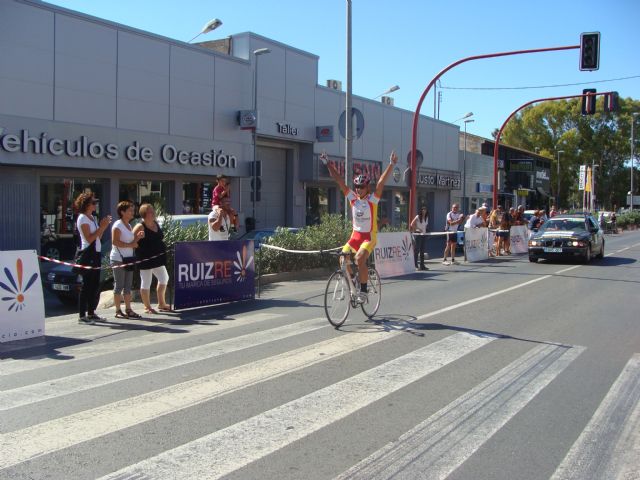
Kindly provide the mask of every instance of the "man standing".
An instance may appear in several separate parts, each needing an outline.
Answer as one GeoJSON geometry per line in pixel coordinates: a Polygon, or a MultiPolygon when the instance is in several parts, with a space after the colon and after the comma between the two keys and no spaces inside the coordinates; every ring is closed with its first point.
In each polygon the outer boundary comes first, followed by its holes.
{"type": "Polygon", "coordinates": [[[209,240],[212,241],[228,240],[230,237],[231,226],[238,228],[238,220],[237,215],[230,206],[230,199],[224,196],[221,200],[221,204],[215,206],[208,216],[209,234],[209,240]]]}
{"type": "Polygon", "coordinates": [[[487,214],[487,209],[484,207],[479,207],[476,211],[474,215],[469,216],[465,224],[465,228],[478,228],[487,226],[487,222],[486,218],[487,214]]]}
{"type": "Polygon", "coordinates": [[[452,205],[452,210],[447,214],[446,219],[445,231],[448,232],[446,236],[446,243],[444,253],[443,265],[458,264],[455,259],[455,253],[457,241],[457,234],[458,226],[464,222],[465,217],[463,213],[459,212],[459,206],[457,203],[452,205]],[[451,263],[447,259],[449,252],[451,256],[451,263]]]}

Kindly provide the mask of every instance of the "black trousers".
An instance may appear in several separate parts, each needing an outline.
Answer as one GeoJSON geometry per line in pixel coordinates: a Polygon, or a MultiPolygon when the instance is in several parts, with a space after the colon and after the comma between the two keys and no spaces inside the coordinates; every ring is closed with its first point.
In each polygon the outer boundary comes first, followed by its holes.
{"type": "Polygon", "coordinates": [[[414,256],[414,260],[416,268],[421,267],[421,268],[425,266],[425,257],[426,241],[427,237],[423,235],[414,235],[415,243],[414,256]],[[417,263],[419,259],[420,263],[417,263]]]}
{"type": "MultiPolygon", "coordinates": [[[[94,270],[86,270],[81,273],[83,280],[83,284],[80,292],[78,309],[80,317],[95,313],[99,300],[100,292],[100,272],[99,268],[94,270]]],[[[96,252],[95,256],[92,260],[92,266],[100,266],[101,262],[100,254],[96,252]]]]}

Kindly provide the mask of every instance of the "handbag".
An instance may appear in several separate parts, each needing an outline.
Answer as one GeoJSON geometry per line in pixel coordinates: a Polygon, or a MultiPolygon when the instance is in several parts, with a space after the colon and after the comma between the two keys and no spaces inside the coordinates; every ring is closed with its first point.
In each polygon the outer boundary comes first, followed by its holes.
{"type": "MultiPolygon", "coordinates": [[[[74,261],[75,265],[93,266],[93,256],[92,254],[95,250],[95,240],[90,244],[83,250],[78,249],[75,256],[74,261]]],[[[72,267],[72,272],[75,274],[80,274],[88,270],[77,267],[72,267]]]]}
{"type": "Polygon", "coordinates": [[[122,259],[122,264],[127,265],[124,267],[125,271],[135,271],[136,264],[137,260],[137,256],[124,256],[117,246],[116,247],[122,259]]]}

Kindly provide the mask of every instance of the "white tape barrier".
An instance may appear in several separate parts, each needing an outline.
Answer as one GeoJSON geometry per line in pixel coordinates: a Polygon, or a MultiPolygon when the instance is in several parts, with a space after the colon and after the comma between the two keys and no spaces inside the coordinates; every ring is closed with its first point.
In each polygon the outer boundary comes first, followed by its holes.
{"type": "Polygon", "coordinates": [[[323,253],[341,250],[344,247],[338,247],[330,249],[322,250],[310,250],[306,251],[300,250],[290,250],[275,246],[267,244],[262,244],[259,246],[265,248],[284,252],[288,253],[305,254],[314,254],[323,253]]]}

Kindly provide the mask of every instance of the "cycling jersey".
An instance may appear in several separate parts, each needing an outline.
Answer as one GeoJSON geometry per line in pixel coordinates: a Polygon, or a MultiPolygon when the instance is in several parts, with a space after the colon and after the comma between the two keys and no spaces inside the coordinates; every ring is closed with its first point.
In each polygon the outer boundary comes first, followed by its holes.
{"type": "Polygon", "coordinates": [[[377,225],[377,209],[380,198],[372,194],[370,194],[361,199],[351,190],[346,197],[352,207],[352,219],[353,231],[349,240],[343,249],[343,253],[355,253],[362,248],[372,253],[376,243],[377,225]]]}

